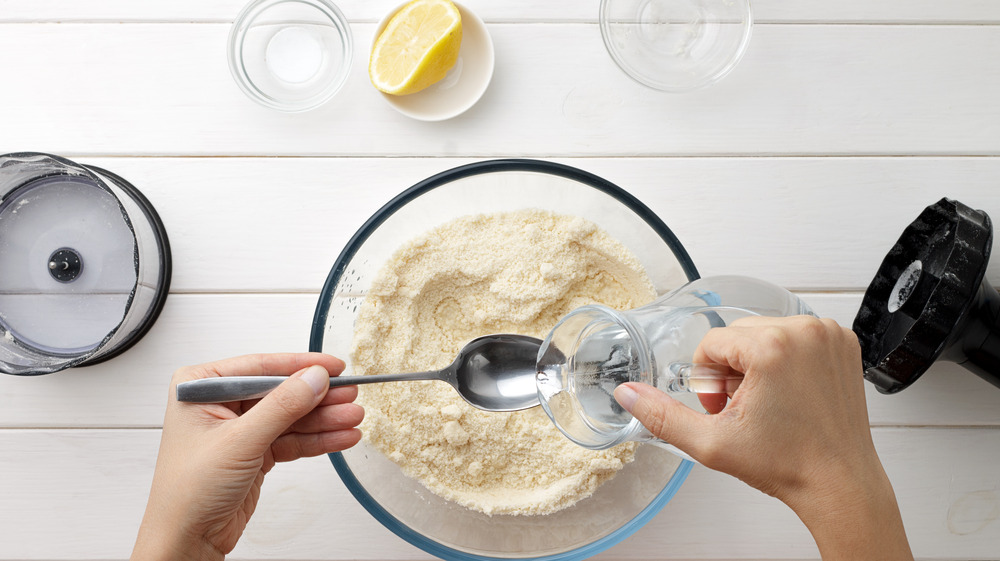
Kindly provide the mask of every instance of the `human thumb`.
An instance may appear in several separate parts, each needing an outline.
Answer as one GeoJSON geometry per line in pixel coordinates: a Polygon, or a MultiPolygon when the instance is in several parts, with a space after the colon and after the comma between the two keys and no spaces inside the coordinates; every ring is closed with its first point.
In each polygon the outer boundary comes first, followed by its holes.
{"type": "Polygon", "coordinates": [[[294,374],[265,396],[238,419],[238,438],[243,439],[242,445],[255,453],[262,453],[296,421],[314,409],[329,389],[329,373],[321,366],[315,365],[294,374]]]}
{"type": "Polygon", "coordinates": [[[697,412],[663,392],[649,385],[640,383],[629,383],[618,386],[614,391],[614,396],[620,405],[648,429],[654,436],[671,444],[697,459],[700,454],[699,443],[704,444],[704,437],[711,429],[708,417],[697,412]]]}

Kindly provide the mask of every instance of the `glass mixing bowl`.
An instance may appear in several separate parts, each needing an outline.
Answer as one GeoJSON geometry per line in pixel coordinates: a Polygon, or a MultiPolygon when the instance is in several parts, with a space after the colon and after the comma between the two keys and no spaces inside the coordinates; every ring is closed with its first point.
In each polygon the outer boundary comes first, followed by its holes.
{"type": "MultiPolygon", "coordinates": [[[[529,160],[497,160],[466,165],[438,174],[409,188],[374,214],[350,240],[332,267],[319,299],[311,332],[310,349],[335,355],[347,361],[346,376],[352,373],[349,354],[357,311],[376,273],[397,248],[425,231],[465,215],[535,208],[588,218],[631,249],[644,266],[660,295],[699,276],[691,260],[672,232],[652,211],[626,191],[592,174],[565,165],[529,160]]],[[[329,457],[350,492],[380,523],[416,547],[446,560],[525,559],[575,560],[587,558],[624,540],[656,515],[679,488],[693,465],[660,447],[639,446],[635,459],[590,497],[554,514],[535,516],[484,515],[441,498],[401,472],[398,466],[364,441],[348,450],[329,457]]]]}

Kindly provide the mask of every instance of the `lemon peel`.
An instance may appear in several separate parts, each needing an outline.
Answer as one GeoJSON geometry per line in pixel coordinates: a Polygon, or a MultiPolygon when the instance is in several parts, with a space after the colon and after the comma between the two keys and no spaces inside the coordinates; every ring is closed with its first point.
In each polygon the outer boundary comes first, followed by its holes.
{"type": "Polygon", "coordinates": [[[401,8],[389,21],[374,43],[369,62],[369,74],[372,84],[380,91],[394,95],[406,95],[418,92],[441,80],[457,62],[462,38],[462,22],[458,8],[450,0],[414,0],[401,8]]]}

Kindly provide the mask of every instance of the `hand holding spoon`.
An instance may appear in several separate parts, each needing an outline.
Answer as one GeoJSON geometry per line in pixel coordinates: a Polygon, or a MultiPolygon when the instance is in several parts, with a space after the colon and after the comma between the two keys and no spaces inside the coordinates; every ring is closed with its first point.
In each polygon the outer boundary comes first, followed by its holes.
{"type": "MultiPolygon", "coordinates": [[[[361,376],[330,377],[330,388],[334,387],[386,382],[424,380],[442,380],[453,386],[470,405],[486,411],[513,411],[530,408],[540,404],[535,383],[537,354],[542,341],[528,336],[503,334],[479,337],[466,344],[451,365],[439,371],[361,376]]],[[[230,376],[199,379],[178,384],[176,390],[178,402],[217,403],[262,398],[288,377],[282,376],[230,376]]]]}

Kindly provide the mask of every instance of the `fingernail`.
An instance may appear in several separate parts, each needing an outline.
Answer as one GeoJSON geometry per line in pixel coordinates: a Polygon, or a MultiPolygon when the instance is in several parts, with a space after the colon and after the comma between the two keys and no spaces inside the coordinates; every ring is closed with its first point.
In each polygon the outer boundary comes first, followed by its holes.
{"type": "Polygon", "coordinates": [[[629,387],[624,385],[620,385],[614,389],[614,396],[618,403],[627,411],[631,413],[633,408],[639,397],[638,393],[629,387]]]}
{"type": "Polygon", "coordinates": [[[307,382],[312,388],[317,396],[329,387],[329,374],[322,366],[314,365],[305,370],[300,378],[307,382]]]}

